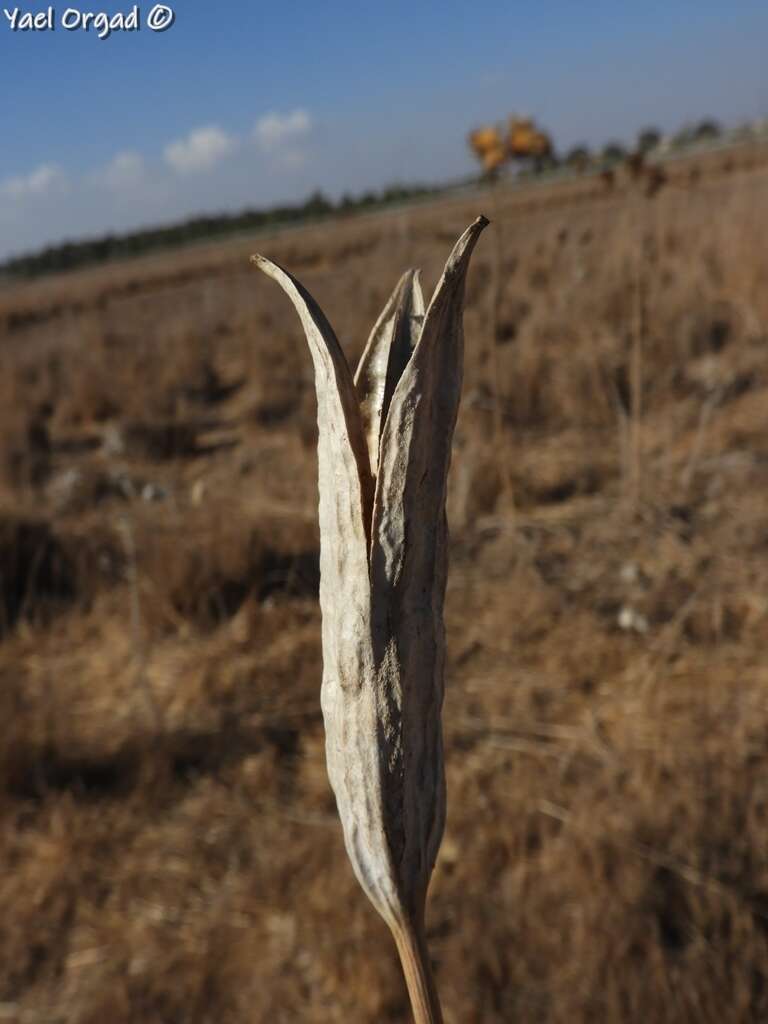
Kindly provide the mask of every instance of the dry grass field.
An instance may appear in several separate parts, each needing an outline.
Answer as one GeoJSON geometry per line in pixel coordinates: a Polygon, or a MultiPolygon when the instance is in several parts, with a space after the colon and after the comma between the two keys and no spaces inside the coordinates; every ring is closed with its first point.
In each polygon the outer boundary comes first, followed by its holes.
{"type": "Polygon", "coordinates": [[[354,881],[325,774],[321,715],[315,400],[310,360],[296,316],[279,290],[248,264],[255,249],[283,263],[315,293],[352,361],[402,270],[421,265],[430,291],[458,234],[481,211],[494,221],[477,248],[467,286],[465,386],[451,474],[446,733],[448,825],[431,892],[427,927],[448,1024],[765,1021],[768,1017],[768,176],[765,162],[720,158],[695,175],[681,165],[652,200],[624,185],[604,194],[598,181],[489,192],[263,238],[238,240],[0,289],[0,1020],[23,1024],[252,1024],[408,1021],[406,993],[390,937],[354,881]]]}

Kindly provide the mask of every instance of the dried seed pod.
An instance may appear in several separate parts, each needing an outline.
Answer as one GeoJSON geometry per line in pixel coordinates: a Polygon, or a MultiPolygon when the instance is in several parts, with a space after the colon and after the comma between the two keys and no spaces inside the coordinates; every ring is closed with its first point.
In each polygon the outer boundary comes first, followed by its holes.
{"type": "Polygon", "coordinates": [[[416,1020],[421,1024],[442,1020],[424,941],[424,911],[428,884],[441,841],[446,813],[441,719],[445,646],[443,612],[446,578],[446,484],[462,379],[464,283],[472,250],[488,220],[481,216],[465,232],[454,247],[426,314],[417,271],[404,274],[371,333],[354,380],[332,329],[313,297],[286,271],[260,255],[253,261],[283,287],[299,314],[314,362],[318,405],[323,665],[322,698],[328,770],[342,822],[346,848],[360,884],[393,933],[404,968],[416,1020]]]}

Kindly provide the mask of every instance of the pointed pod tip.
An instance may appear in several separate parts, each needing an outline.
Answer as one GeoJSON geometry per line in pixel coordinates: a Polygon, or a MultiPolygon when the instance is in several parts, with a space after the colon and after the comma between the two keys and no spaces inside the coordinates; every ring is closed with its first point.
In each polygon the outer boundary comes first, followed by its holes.
{"type": "Polygon", "coordinates": [[[472,247],[483,230],[490,224],[490,220],[481,214],[465,230],[458,240],[454,248],[454,255],[467,249],[472,247]]]}
{"type": "MultiPolygon", "coordinates": [[[[385,307],[382,316],[386,316],[392,303],[412,305],[417,313],[422,312],[423,300],[421,292],[420,269],[416,268],[408,268],[401,276],[390,299],[385,307]]],[[[375,333],[378,322],[374,329],[375,333]]]]}
{"type": "Polygon", "coordinates": [[[476,236],[492,222],[485,215],[480,214],[469,226],[462,237],[469,236],[476,236]]]}
{"type": "Polygon", "coordinates": [[[283,267],[267,257],[260,254],[255,254],[250,256],[250,263],[263,271],[272,277],[277,277],[279,273],[287,274],[283,267]]]}
{"type": "Polygon", "coordinates": [[[291,285],[300,287],[293,277],[278,264],[266,257],[260,254],[255,254],[250,257],[250,263],[259,269],[272,279],[278,283],[284,290],[288,290],[291,285]]]}
{"type": "Polygon", "coordinates": [[[484,215],[480,215],[470,224],[457,241],[447,261],[441,282],[446,279],[466,271],[469,258],[481,233],[490,222],[484,215]]]}

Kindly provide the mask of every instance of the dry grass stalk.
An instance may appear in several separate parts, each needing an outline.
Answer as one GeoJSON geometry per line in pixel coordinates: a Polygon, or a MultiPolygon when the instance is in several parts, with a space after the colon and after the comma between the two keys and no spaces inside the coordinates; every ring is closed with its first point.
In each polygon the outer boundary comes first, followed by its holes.
{"type": "Polygon", "coordinates": [[[633,293],[633,316],[631,349],[630,378],[631,405],[630,414],[630,504],[633,511],[637,510],[641,497],[643,452],[643,335],[644,327],[642,277],[642,269],[639,265],[636,271],[633,293]]]}
{"type": "Polygon", "coordinates": [[[464,283],[472,249],[488,220],[480,216],[457,241],[426,314],[417,272],[405,272],[373,329],[354,380],[333,331],[316,302],[294,277],[266,258],[253,257],[258,266],[282,286],[299,314],[314,361],[318,405],[323,661],[322,707],[325,722],[327,766],[343,825],[346,848],[361,886],[390,928],[397,945],[417,1024],[435,1024],[443,1019],[424,940],[424,914],[427,888],[444,830],[445,790],[441,720],[444,660],[443,606],[446,580],[446,484],[462,380],[464,283]]]}
{"type": "Polygon", "coordinates": [[[130,631],[135,665],[136,683],[145,698],[147,709],[156,738],[161,736],[163,729],[163,721],[162,712],[155,697],[148,675],[148,666],[150,661],[148,640],[143,622],[138,574],[138,563],[134,527],[130,518],[127,514],[118,520],[118,528],[125,554],[125,573],[129,584],[130,606],[130,631]]]}
{"type": "Polygon", "coordinates": [[[492,199],[495,224],[490,296],[491,312],[489,375],[488,384],[493,406],[493,450],[499,462],[504,504],[509,511],[514,511],[514,490],[508,449],[504,435],[504,420],[501,391],[502,369],[499,357],[499,348],[501,332],[501,314],[505,288],[504,279],[506,260],[503,232],[503,217],[498,191],[498,182],[493,182],[490,189],[492,199]]]}

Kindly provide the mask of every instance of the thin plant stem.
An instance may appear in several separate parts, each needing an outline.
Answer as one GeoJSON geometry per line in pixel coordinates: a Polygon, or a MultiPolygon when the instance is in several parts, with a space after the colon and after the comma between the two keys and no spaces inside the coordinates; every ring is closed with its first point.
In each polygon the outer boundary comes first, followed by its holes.
{"type": "Polygon", "coordinates": [[[120,517],[119,525],[126,557],[126,573],[130,590],[130,623],[135,663],[135,678],[137,686],[144,695],[148,711],[157,737],[163,732],[163,716],[154,694],[147,672],[149,658],[143,623],[139,590],[136,546],[132,522],[129,517],[120,517]]]}
{"type": "Polygon", "coordinates": [[[442,1024],[443,1020],[439,999],[430,964],[423,923],[420,919],[391,928],[393,933],[407,986],[415,1024],[442,1024]]]}
{"type": "Polygon", "coordinates": [[[643,339],[644,321],[641,254],[638,254],[633,293],[633,318],[630,375],[630,502],[632,511],[636,511],[640,502],[642,485],[642,453],[643,444],[642,427],[643,405],[643,339]]]}
{"type": "Polygon", "coordinates": [[[491,293],[491,316],[489,368],[490,372],[489,389],[491,397],[493,424],[492,430],[495,456],[498,461],[505,507],[511,511],[514,506],[513,485],[507,447],[504,438],[503,411],[500,391],[501,373],[498,349],[499,345],[501,312],[504,288],[502,278],[505,260],[502,213],[498,192],[498,181],[493,181],[490,188],[492,198],[494,237],[495,242],[492,260],[491,293]]]}

